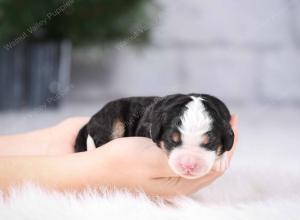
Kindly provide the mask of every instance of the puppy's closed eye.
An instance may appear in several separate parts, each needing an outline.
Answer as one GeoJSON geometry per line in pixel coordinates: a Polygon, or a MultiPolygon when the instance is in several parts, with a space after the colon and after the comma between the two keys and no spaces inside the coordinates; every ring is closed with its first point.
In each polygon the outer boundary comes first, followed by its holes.
{"type": "Polygon", "coordinates": [[[202,136],[202,140],[201,145],[202,147],[207,148],[212,150],[216,150],[218,146],[218,143],[217,138],[212,132],[208,132],[202,136]]]}
{"type": "Polygon", "coordinates": [[[201,137],[203,138],[202,145],[207,145],[210,141],[210,139],[208,135],[206,134],[201,137]]]}
{"type": "Polygon", "coordinates": [[[179,132],[175,131],[176,132],[172,132],[171,136],[171,140],[175,143],[179,143],[181,140],[181,136],[179,132]]]}

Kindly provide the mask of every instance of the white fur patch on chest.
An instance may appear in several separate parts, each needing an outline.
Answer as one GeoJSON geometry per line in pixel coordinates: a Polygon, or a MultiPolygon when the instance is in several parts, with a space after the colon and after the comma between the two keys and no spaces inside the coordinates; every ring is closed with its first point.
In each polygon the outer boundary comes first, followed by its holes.
{"type": "Polygon", "coordinates": [[[93,139],[90,135],[88,135],[86,143],[87,147],[87,151],[90,151],[96,149],[96,146],[93,139]]]}
{"type": "Polygon", "coordinates": [[[204,101],[201,97],[197,97],[191,96],[192,100],[186,105],[186,109],[181,118],[182,123],[179,129],[182,135],[182,138],[183,146],[199,146],[199,145],[203,140],[203,135],[211,129],[212,120],[209,114],[206,110],[203,104],[203,100],[204,101]]]}

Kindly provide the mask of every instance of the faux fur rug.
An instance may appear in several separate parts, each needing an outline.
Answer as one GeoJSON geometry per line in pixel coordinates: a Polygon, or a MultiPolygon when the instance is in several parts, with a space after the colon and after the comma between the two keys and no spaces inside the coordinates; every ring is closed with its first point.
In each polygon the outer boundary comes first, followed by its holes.
{"type": "Polygon", "coordinates": [[[139,219],[151,220],[156,219],[170,219],[174,220],[185,219],[193,220],[206,219],[212,220],[217,219],[227,220],[244,219],[254,220],[271,218],[273,220],[299,219],[299,209],[300,201],[299,197],[283,198],[276,198],[252,201],[251,200],[233,204],[229,204],[228,201],[220,201],[214,204],[208,204],[187,198],[179,198],[174,201],[175,205],[171,206],[161,201],[155,203],[142,194],[135,196],[125,192],[118,192],[111,194],[101,194],[93,192],[87,192],[78,197],[73,194],[68,194],[50,193],[33,186],[28,186],[19,191],[15,191],[12,199],[5,202],[0,200],[0,219],[7,220],[27,219],[38,220],[42,219],[45,220],[63,220],[70,219],[75,220],[87,219],[91,220],[108,219],[124,219],[128,220],[139,219]]]}
{"type": "Polygon", "coordinates": [[[46,191],[32,185],[25,186],[21,189],[13,189],[13,195],[8,201],[0,200],[0,220],[17,220],[21,219],[44,220],[65,220],[69,219],[76,220],[86,219],[90,220],[111,219],[126,219],[130,220],[137,219],[149,220],[158,219],[168,219],[176,220],[182,219],[197,220],[201,219],[210,220],[218,219],[227,220],[246,219],[257,220],[261,219],[284,220],[299,220],[300,212],[300,196],[299,189],[300,183],[296,166],[288,171],[281,169],[273,172],[265,173],[268,164],[259,164],[260,169],[256,170],[238,169],[234,168],[222,178],[207,188],[194,195],[192,198],[178,198],[173,200],[174,205],[170,205],[162,201],[154,202],[149,199],[143,194],[134,196],[126,192],[104,193],[99,193],[88,191],[81,195],[67,194],[46,191]]]}

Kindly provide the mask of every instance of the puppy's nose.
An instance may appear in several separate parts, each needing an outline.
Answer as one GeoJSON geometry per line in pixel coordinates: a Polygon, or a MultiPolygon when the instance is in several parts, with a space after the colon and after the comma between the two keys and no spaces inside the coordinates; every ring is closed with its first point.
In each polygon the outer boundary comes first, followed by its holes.
{"type": "Polygon", "coordinates": [[[181,168],[185,171],[190,173],[190,172],[194,171],[197,167],[198,166],[197,163],[180,163],[181,168]]]}
{"type": "Polygon", "coordinates": [[[181,158],[180,163],[179,161],[179,166],[180,166],[182,170],[188,173],[190,173],[198,169],[199,167],[200,162],[197,158],[186,156],[188,157],[185,157],[181,158]]]}

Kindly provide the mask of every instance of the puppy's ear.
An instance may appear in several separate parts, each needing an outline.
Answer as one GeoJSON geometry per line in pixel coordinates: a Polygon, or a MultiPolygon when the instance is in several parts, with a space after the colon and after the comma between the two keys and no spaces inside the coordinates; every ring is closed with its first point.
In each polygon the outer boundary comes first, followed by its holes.
{"type": "Polygon", "coordinates": [[[155,112],[157,113],[153,114],[153,118],[149,132],[150,132],[150,136],[153,141],[154,142],[158,144],[160,140],[161,136],[162,128],[162,126],[164,119],[165,116],[159,112],[155,112]]]}
{"type": "Polygon", "coordinates": [[[224,128],[222,136],[222,153],[224,153],[226,151],[230,151],[233,145],[234,139],[234,133],[229,123],[225,122],[223,122],[227,124],[223,126],[225,127],[224,128]]]}
{"type": "Polygon", "coordinates": [[[213,96],[206,94],[201,94],[201,96],[206,102],[207,106],[208,106],[218,115],[216,116],[228,122],[230,121],[231,117],[230,113],[226,105],[219,99],[213,96]]]}
{"type": "Polygon", "coordinates": [[[213,117],[216,118],[221,121],[222,133],[221,142],[222,140],[222,146],[221,153],[231,150],[234,140],[234,133],[231,127],[230,123],[231,115],[227,107],[222,101],[215,97],[207,94],[202,94],[201,96],[206,102],[206,106],[212,110],[213,117]]]}

